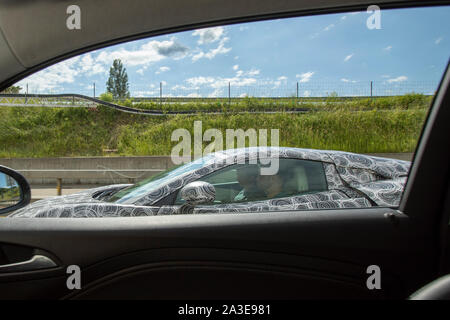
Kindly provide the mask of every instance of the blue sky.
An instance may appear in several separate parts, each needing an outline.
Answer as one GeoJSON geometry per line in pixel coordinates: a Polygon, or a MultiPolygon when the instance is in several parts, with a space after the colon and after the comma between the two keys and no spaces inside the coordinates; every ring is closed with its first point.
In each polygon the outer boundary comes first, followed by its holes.
{"type": "Polygon", "coordinates": [[[114,58],[120,58],[127,69],[132,96],[159,96],[159,87],[162,82],[164,96],[226,96],[230,82],[233,96],[287,96],[296,94],[296,84],[299,83],[299,96],[320,96],[335,91],[340,95],[368,95],[373,80],[375,94],[401,94],[412,90],[425,93],[433,93],[449,60],[450,46],[450,7],[422,8],[381,11],[381,29],[370,29],[365,25],[370,13],[364,12],[293,18],[249,23],[190,31],[135,41],[98,50],[67,60],[35,74],[18,83],[23,87],[28,83],[30,93],[77,93],[92,95],[92,83],[96,83],[96,95],[104,92],[110,66],[114,58]]]}

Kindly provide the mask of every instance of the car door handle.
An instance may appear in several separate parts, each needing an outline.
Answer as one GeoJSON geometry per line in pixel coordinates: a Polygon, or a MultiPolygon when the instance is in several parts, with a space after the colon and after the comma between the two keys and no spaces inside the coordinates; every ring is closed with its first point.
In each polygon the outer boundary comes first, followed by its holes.
{"type": "Polygon", "coordinates": [[[46,269],[50,268],[57,267],[57,264],[51,259],[45,256],[41,255],[34,255],[31,259],[26,261],[4,265],[0,265],[0,273],[19,272],[32,271],[46,269]]]}

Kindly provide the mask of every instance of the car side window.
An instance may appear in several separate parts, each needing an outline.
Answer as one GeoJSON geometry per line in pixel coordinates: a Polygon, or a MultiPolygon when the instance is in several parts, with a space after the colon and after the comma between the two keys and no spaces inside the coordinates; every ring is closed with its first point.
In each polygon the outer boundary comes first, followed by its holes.
{"type": "MultiPolygon", "coordinates": [[[[238,167],[237,165],[233,165],[217,171],[199,180],[200,181],[204,181],[212,184],[216,191],[216,198],[215,203],[229,203],[233,202],[235,198],[241,190],[237,175],[238,167]]],[[[181,199],[181,194],[179,191],[175,201],[175,205],[185,204],[185,200],[181,199]]]]}
{"type": "MultiPolygon", "coordinates": [[[[262,174],[261,165],[257,164],[239,164],[230,166],[210,174],[198,180],[207,182],[213,185],[216,191],[216,196],[214,204],[236,203],[267,200],[329,190],[328,189],[326,179],[322,163],[317,161],[313,161],[293,159],[279,159],[279,168],[275,174],[262,174]]],[[[178,205],[185,204],[179,191],[174,204],[178,205]]]]}

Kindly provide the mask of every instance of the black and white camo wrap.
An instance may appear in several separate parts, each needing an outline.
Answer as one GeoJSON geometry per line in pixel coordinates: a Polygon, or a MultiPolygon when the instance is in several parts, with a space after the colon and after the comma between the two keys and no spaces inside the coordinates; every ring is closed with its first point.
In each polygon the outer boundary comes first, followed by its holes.
{"type": "Polygon", "coordinates": [[[378,206],[389,207],[396,207],[399,205],[403,192],[406,181],[406,177],[391,180],[379,181],[371,182],[363,184],[357,184],[351,185],[356,189],[360,191],[366,195],[375,202],[378,206]]]}
{"type": "Polygon", "coordinates": [[[181,198],[185,200],[189,205],[195,205],[205,203],[210,203],[214,201],[216,193],[214,187],[209,183],[202,181],[196,181],[184,186],[181,190],[181,198]]]}
{"type": "Polygon", "coordinates": [[[289,148],[283,147],[261,147],[257,148],[251,148],[231,149],[214,153],[214,157],[201,168],[177,177],[177,179],[156,191],[146,195],[136,200],[133,204],[140,205],[150,205],[158,201],[191,182],[195,181],[212,172],[233,164],[240,163],[247,163],[266,156],[273,158],[297,159],[323,162],[326,167],[325,172],[329,189],[337,189],[344,185],[342,179],[349,180],[354,176],[355,170],[346,171],[342,168],[363,169],[372,172],[381,178],[387,179],[391,179],[407,175],[409,170],[410,162],[392,159],[387,159],[356,154],[338,151],[329,151],[310,149],[289,148]],[[341,168],[341,175],[337,174],[335,160],[341,168]]]}
{"type": "Polygon", "coordinates": [[[298,210],[371,207],[371,202],[381,206],[395,207],[399,204],[410,165],[408,161],[381,158],[338,151],[329,151],[309,149],[265,147],[267,148],[252,148],[234,149],[217,152],[199,169],[188,172],[175,178],[151,193],[145,194],[129,204],[108,203],[103,201],[107,196],[129,185],[116,185],[93,189],[67,196],[49,198],[44,200],[38,201],[15,212],[8,217],[104,217],[164,215],[181,213],[180,206],[167,206],[157,207],[153,205],[160,200],[210,173],[236,163],[247,163],[263,157],[309,160],[322,162],[328,186],[328,191],[285,198],[245,203],[213,205],[198,205],[183,213],[224,213],[276,211],[283,210],[298,210]]]}

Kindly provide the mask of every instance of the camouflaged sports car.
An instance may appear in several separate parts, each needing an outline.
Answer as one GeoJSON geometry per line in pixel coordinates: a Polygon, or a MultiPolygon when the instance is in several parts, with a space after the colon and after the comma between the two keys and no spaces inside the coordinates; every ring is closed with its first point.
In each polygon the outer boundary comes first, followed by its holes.
{"type": "Polygon", "coordinates": [[[336,151],[270,147],[268,148],[250,148],[234,149],[213,153],[187,164],[172,169],[133,185],[113,185],[89,190],[72,195],[50,198],[33,203],[13,213],[10,217],[109,217],[163,215],[186,213],[242,213],[272,211],[370,207],[375,206],[395,207],[399,204],[411,162],[336,151]],[[276,169],[274,173],[264,174],[264,169],[268,169],[269,165],[276,169]]]}

